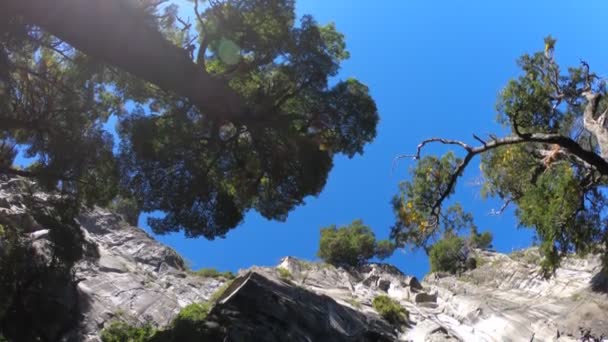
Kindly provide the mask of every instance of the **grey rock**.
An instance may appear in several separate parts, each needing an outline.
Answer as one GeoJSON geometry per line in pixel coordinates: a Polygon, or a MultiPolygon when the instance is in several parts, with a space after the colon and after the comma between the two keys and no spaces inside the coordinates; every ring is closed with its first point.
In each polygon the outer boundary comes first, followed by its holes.
{"type": "MultiPolygon", "coordinates": [[[[608,278],[602,273],[599,255],[566,258],[552,279],[544,279],[539,273],[537,249],[529,249],[509,256],[500,253],[476,251],[480,266],[459,276],[438,273],[429,275],[421,282],[390,265],[374,263],[351,269],[286,257],[275,267],[254,266],[241,272],[212,309],[205,324],[211,341],[395,341],[531,341],[577,341],[585,335],[608,336],[608,278]],[[388,295],[409,311],[409,326],[392,326],[380,317],[372,307],[372,300],[379,295],[388,295]],[[290,279],[281,279],[277,268],[289,270],[290,279]]],[[[120,319],[134,324],[148,322],[160,328],[166,327],[186,304],[207,301],[225,283],[224,279],[203,278],[188,271],[183,260],[174,250],[159,243],[141,229],[128,224],[121,217],[101,208],[94,208],[78,217],[87,241],[87,257],[74,267],[78,284],[70,287],[63,283],[51,284],[46,289],[49,298],[58,298],[65,306],[65,317],[49,331],[49,336],[63,333],[62,341],[99,341],[99,333],[111,320],[120,319]],[[76,326],[69,326],[69,322],[79,322],[76,326]],[[76,312],[81,317],[80,321],[74,318],[76,312]]],[[[45,229],[28,215],[21,193],[31,185],[24,181],[0,181],[0,215],[10,216],[17,222],[21,222],[37,250],[43,255],[48,246],[45,229]]],[[[49,198],[49,194],[35,193],[41,199],[49,198]]]]}
{"type": "Polygon", "coordinates": [[[96,262],[83,262],[76,266],[76,276],[83,280],[78,283],[79,296],[88,304],[82,311],[84,318],[78,329],[78,334],[84,341],[98,341],[98,332],[118,315],[134,323],[150,323],[161,328],[168,325],[181,309],[191,303],[207,301],[214,292],[225,282],[221,279],[205,278],[190,273],[185,269],[184,262],[175,251],[159,243],[139,228],[128,225],[121,217],[98,208],[81,215],[79,219],[89,239],[97,245],[100,256],[96,262]]]}
{"type": "Polygon", "coordinates": [[[417,303],[436,303],[437,301],[437,294],[430,294],[422,292],[423,293],[417,293],[414,297],[414,302],[417,303]]]}
{"type": "Polygon", "coordinates": [[[266,272],[261,273],[253,271],[242,276],[232,285],[232,291],[228,290],[226,295],[210,312],[209,319],[225,327],[216,337],[218,341],[226,339],[233,342],[263,341],[270,342],[293,341],[345,342],[350,341],[373,342],[394,341],[396,336],[391,326],[374,315],[366,314],[355,309],[339,304],[329,296],[317,294],[279,279],[266,272]]]}

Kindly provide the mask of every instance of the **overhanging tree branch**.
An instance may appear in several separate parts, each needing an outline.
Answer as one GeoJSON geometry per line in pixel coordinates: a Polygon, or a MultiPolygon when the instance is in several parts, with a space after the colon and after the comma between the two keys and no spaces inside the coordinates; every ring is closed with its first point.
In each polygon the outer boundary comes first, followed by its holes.
{"type": "MultiPolygon", "coordinates": [[[[436,215],[445,200],[453,190],[458,179],[471,161],[475,156],[502,146],[530,143],[539,143],[554,144],[559,146],[597,170],[601,175],[608,176],[608,162],[594,152],[586,150],[575,141],[568,137],[557,134],[537,133],[520,133],[520,135],[500,138],[496,138],[477,147],[473,147],[461,141],[439,138],[432,138],[424,140],[418,145],[416,154],[396,156],[395,161],[404,158],[411,158],[419,161],[423,147],[431,143],[439,143],[449,145],[456,145],[461,147],[467,152],[465,156],[452,172],[445,188],[439,195],[438,200],[432,204],[431,211],[436,215]]],[[[482,140],[478,137],[474,136],[476,140],[482,140]]]]}
{"type": "Polygon", "coordinates": [[[13,14],[22,16],[27,23],[39,26],[83,52],[106,63],[119,67],[137,77],[152,83],[163,89],[187,98],[205,115],[211,118],[234,120],[245,117],[248,113],[244,99],[227,85],[225,81],[214,78],[192,60],[187,51],[168,42],[157,29],[146,22],[146,17],[141,8],[133,8],[127,4],[139,2],[116,0],[9,0],[0,5],[0,11],[5,15],[13,14]]]}

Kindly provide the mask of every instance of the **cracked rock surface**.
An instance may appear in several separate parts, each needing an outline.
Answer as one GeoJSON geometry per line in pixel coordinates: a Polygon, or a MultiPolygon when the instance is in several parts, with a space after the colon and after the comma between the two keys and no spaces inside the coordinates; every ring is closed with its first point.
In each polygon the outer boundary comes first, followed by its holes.
{"type": "MultiPolygon", "coordinates": [[[[216,340],[237,342],[314,341],[577,341],[585,334],[597,337],[608,336],[608,298],[606,294],[607,278],[601,274],[601,263],[597,256],[567,258],[552,279],[543,279],[539,272],[537,251],[533,248],[508,255],[477,250],[478,268],[458,276],[431,273],[422,282],[388,264],[368,264],[351,270],[285,256],[276,267],[254,267],[240,271],[239,275],[223,294],[208,316],[208,325],[216,340]],[[377,295],[389,295],[409,311],[409,323],[403,326],[393,326],[381,318],[370,304],[377,295]]],[[[78,282],[74,289],[63,289],[66,303],[77,303],[81,318],[65,336],[62,341],[99,341],[99,332],[111,321],[119,318],[134,324],[149,323],[161,328],[167,326],[184,306],[192,303],[207,301],[227,281],[222,278],[203,277],[188,271],[182,259],[176,252],[156,241],[142,229],[129,225],[119,216],[99,207],[83,213],[78,220],[87,240],[97,248],[99,258],[80,261],[75,268],[75,276],[78,282]]],[[[15,180],[0,181],[0,215],[11,215],[20,217],[34,242],[43,247],[48,230],[29,216],[15,180]]],[[[40,199],[49,195],[38,193],[40,199]]]]}

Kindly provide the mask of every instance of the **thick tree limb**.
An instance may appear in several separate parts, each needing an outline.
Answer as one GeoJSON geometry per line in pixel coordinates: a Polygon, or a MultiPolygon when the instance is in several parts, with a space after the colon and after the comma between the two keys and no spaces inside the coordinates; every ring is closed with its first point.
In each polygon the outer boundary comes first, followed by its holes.
{"type": "Polygon", "coordinates": [[[6,16],[10,13],[20,15],[29,23],[40,27],[85,53],[104,62],[118,67],[137,77],[152,83],[163,89],[187,98],[200,109],[203,114],[211,118],[234,120],[244,117],[248,114],[244,100],[223,81],[214,78],[192,60],[187,51],[168,42],[155,27],[146,22],[147,18],[141,9],[137,7],[138,1],[121,0],[6,0],[0,6],[1,15],[6,16]]]}

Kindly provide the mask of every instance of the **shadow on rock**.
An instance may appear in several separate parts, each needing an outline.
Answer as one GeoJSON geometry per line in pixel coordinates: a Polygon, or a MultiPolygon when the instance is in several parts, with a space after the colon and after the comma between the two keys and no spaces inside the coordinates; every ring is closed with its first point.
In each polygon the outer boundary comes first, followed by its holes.
{"type": "Polygon", "coordinates": [[[601,293],[608,294],[608,272],[605,268],[593,276],[591,280],[591,289],[595,292],[601,293]]]}

